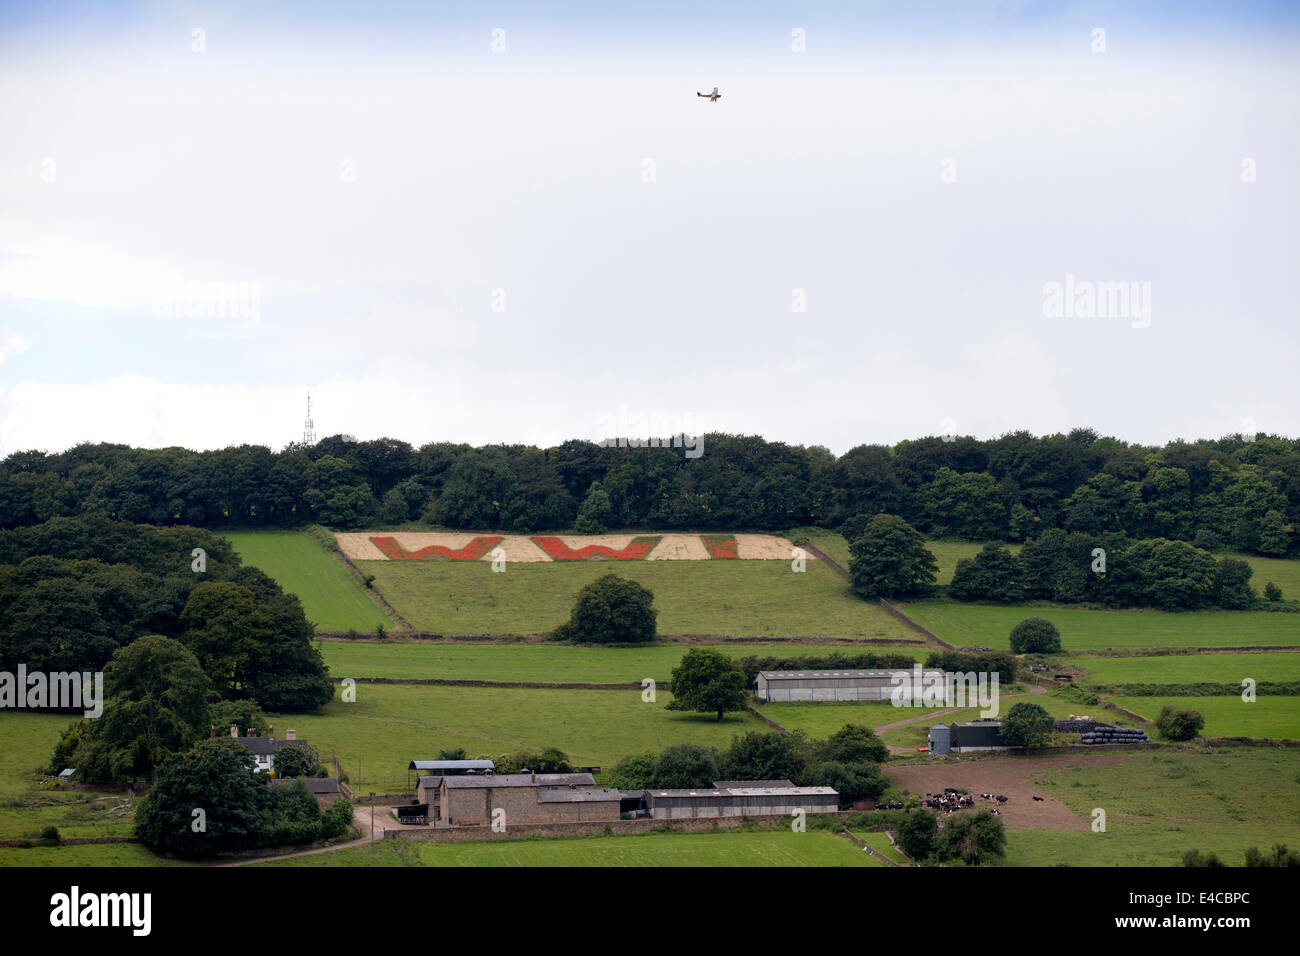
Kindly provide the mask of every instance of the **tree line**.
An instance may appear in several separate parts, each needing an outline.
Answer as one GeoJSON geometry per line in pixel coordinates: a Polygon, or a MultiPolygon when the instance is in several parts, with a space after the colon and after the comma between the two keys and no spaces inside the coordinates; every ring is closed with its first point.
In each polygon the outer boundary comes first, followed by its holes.
{"type": "Polygon", "coordinates": [[[137,523],[207,527],[294,527],[313,522],[342,528],[422,522],[438,527],[529,532],[583,529],[781,530],[808,525],[837,528],[858,514],[894,513],[930,536],[1027,542],[1054,528],[1072,532],[1187,541],[1204,550],[1230,547],[1272,556],[1295,552],[1300,514],[1300,440],[1258,435],[1143,446],[1082,429],[1040,437],[1021,430],[992,439],[926,437],[890,445],[860,445],[838,457],[825,448],[768,441],[758,436],[707,434],[698,459],[672,447],[627,448],[574,439],[554,447],[430,443],[417,447],[388,437],[363,442],[342,434],[276,451],[254,444],[198,453],[181,448],[137,449],[115,444],[83,444],[57,454],[26,450],[0,462],[0,529],[33,525],[57,516],[96,515],[137,523]]]}
{"type": "MultiPolygon", "coordinates": [[[[0,669],[14,671],[21,662],[32,672],[99,672],[136,641],[146,637],[168,638],[198,667],[200,702],[247,699],[275,712],[311,710],[330,700],[334,692],[299,599],[258,569],[244,566],[225,539],[200,528],[135,525],[98,515],[54,518],[41,524],[0,532],[0,669]]],[[[118,684],[133,692],[138,682],[122,679],[118,684]]],[[[107,676],[109,698],[120,690],[107,676]]],[[[209,729],[201,720],[195,733],[209,729]]]]}

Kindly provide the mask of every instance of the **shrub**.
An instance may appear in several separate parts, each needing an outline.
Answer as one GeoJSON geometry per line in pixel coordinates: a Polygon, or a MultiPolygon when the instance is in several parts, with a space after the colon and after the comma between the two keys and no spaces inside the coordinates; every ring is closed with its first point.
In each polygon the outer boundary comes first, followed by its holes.
{"type": "Polygon", "coordinates": [[[919,862],[936,855],[938,836],[937,816],[932,812],[924,809],[919,809],[907,814],[898,829],[898,843],[903,852],[914,860],[919,862]]]}
{"type": "Polygon", "coordinates": [[[1280,587],[1275,583],[1270,581],[1266,583],[1264,590],[1264,596],[1268,601],[1273,602],[1280,601],[1283,595],[1280,587]]]}
{"type": "Polygon", "coordinates": [[[653,594],[637,582],[628,580],[611,573],[604,575],[580,589],[569,621],[553,632],[554,639],[585,643],[641,643],[655,640],[657,611],[653,608],[653,594]]]}
{"type": "Polygon", "coordinates": [[[1035,747],[1045,745],[1049,740],[1054,728],[1054,721],[1044,708],[1037,704],[1022,702],[1014,705],[1003,719],[999,733],[999,739],[1008,746],[1035,747]]]}
{"type": "Polygon", "coordinates": [[[1016,654],[1039,653],[1058,653],[1061,649],[1061,641],[1059,631],[1050,621],[1042,618],[1027,618],[1016,625],[1012,630],[1010,636],[1011,651],[1016,654]]]}
{"type": "Polygon", "coordinates": [[[1160,736],[1173,741],[1183,741],[1194,739],[1204,727],[1204,717],[1198,711],[1177,709],[1165,705],[1160,712],[1156,720],[1156,725],[1160,736]]]}

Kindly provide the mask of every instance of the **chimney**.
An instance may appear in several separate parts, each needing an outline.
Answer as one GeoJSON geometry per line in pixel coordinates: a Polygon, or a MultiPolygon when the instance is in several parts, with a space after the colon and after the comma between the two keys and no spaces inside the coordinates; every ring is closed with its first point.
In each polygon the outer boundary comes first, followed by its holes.
{"type": "Polygon", "coordinates": [[[534,784],[536,783],[536,776],[535,772],[530,771],[530,782],[534,784]]]}
{"type": "Polygon", "coordinates": [[[210,739],[216,739],[216,731],[214,725],[210,725],[210,739]]]}
{"type": "Polygon", "coordinates": [[[246,736],[251,737],[257,736],[256,730],[257,729],[253,727],[249,727],[246,736]]]}
{"type": "Polygon", "coordinates": [[[274,730],[273,725],[268,725],[268,739],[274,741],[274,730]]]}
{"type": "Polygon", "coordinates": [[[233,738],[239,738],[238,729],[236,724],[232,723],[230,729],[230,736],[233,738]]]}
{"type": "Polygon", "coordinates": [[[296,729],[290,728],[286,730],[285,740],[296,740],[296,729]]]}

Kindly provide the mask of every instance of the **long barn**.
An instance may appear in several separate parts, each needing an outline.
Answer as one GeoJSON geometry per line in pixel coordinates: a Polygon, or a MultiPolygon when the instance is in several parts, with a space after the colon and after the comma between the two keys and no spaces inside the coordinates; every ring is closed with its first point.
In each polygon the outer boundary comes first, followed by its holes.
{"type": "MultiPolygon", "coordinates": [[[[894,689],[898,684],[896,676],[908,681],[914,680],[914,671],[906,669],[873,669],[869,670],[832,670],[760,671],[756,678],[756,693],[761,700],[776,702],[807,701],[872,701],[889,700],[894,689]]],[[[923,676],[942,681],[944,672],[937,670],[923,671],[923,676]]]]}

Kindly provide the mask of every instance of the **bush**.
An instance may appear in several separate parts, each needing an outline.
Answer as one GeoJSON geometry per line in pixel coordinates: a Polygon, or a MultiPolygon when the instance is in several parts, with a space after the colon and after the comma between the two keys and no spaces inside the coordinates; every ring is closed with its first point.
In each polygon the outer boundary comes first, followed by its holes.
{"type": "Polygon", "coordinates": [[[1270,581],[1266,583],[1264,590],[1264,596],[1268,601],[1273,602],[1280,601],[1283,595],[1280,587],[1275,583],[1270,581]]]}
{"type": "Polygon", "coordinates": [[[907,814],[898,829],[898,843],[903,852],[916,861],[920,862],[936,855],[938,843],[938,827],[936,814],[928,810],[920,809],[907,814]]]}
{"type": "Polygon", "coordinates": [[[1160,712],[1156,720],[1156,725],[1160,736],[1172,741],[1185,741],[1195,738],[1204,727],[1204,717],[1198,711],[1177,709],[1165,705],[1160,712]]]}
{"type": "Polygon", "coordinates": [[[943,858],[960,858],[969,865],[978,865],[991,859],[1004,857],[1006,840],[1003,822],[986,808],[974,814],[961,813],[949,816],[944,826],[939,852],[943,858]]]}
{"type": "Polygon", "coordinates": [[[329,839],[349,833],[354,826],[354,817],[352,804],[345,799],[340,799],[323,812],[320,835],[320,839],[329,839]]]}
{"type": "Polygon", "coordinates": [[[1221,868],[1226,865],[1212,852],[1203,854],[1198,849],[1193,849],[1184,853],[1182,860],[1182,867],[1198,867],[1221,868]]]}
{"type": "Polygon", "coordinates": [[[1054,721],[1044,708],[1037,704],[1022,702],[1014,705],[1003,719],[999,733],[999,738],[1006,746],[1032,747],[1043,746],[1049,741],[1054,727],[1054,721]]]}
{"type": "Polygon", "coordinates": [[[1012,630],[1010,636],[1010,644],[1012,652],[1017,654],[1038,653],[1058,653],[1061,649],[1061,641],[1059,631],[1050,621],[1042,618],[1027,618],[1016,625],[1012,630]]]}
{"type": "Polygon", "coordinates": [[[279,749],[274,756],[274,770],[277,776],[284,778],[322,776],[323,772],[317,752],[306,743],[293,743],[279,749]]]}
{"type": "Polygon", "coordinates": [[[40,835],[40,840],[50,843],[57,843],[61,842],[61,837],[58,828],[50,824],[42,829],[40,835]]]}
{"type": "Polygon", "coordinates": [[[612,573],[604,575],[582,588],[577,597],[570,620],[553,633],[554,639],[585,643],[643,643],[655,640],[657,611],[653,609],[653,594],[637,582],[624,579],[612,573]]]}

